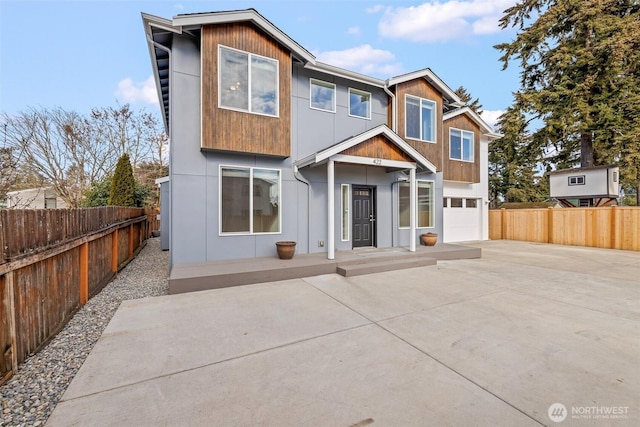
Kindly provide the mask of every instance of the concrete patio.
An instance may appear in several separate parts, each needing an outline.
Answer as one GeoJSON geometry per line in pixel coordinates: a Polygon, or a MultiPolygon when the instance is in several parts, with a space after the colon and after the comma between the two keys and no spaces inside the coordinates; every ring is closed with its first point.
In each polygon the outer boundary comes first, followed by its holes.
{"type": "Polygon", "coordinates": [[[640,253],[506,241],[466,243],[482,250],[482,259],[442,260],[437,265],[349,277],[332,274],[124,302],[50,417],[47,426],[91,425],[292,426],[556,425],[560,412],[550,419],[549,406],[562,403],[566,411],[561,425],[640,425],[640,253]]]}

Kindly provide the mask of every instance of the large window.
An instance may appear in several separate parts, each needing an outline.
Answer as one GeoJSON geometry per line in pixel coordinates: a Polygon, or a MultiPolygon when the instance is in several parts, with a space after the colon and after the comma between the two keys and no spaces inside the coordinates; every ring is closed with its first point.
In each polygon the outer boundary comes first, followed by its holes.
{"type": "Polygon", "coordinates": [[[220,107],[266,115],[275,116],[279,115],[278,92],[278,61],[253,54],[235,50],[220,46],[219,51],[219,103],[220,107]]]}
{"type": "MultiPolygon", "coordinates": [[[[416,181],[417,189],[417,228],[428,228],[434,226],[434,183],[431,181],[416,181]]],[[[401,182],[399,185],[399,228],[410,228],[410,182],[401,182]]]]}
{"type": "Polygon", "coordinates": [[[281,229],[280,200],[280,193],[281,183],[279,170],[256,168],[230,167],[222,166],[220,170],[220,234],[232,233],[241,234],[279,233],[281,229]]]}
{"type": "Polygon", "coordinates": [[[351,116],[364,118],[369,119],[371,118],[371,94],[367,92],[360,91],[355,89],[349,88],[349,115],[351,116]]]}
{"type": "Polygon", "coordinates": [[[335,84],[313,79],[310,79],[310,108],[332,112],[336,112],[336,88],[335,84]]]}
{"type": "Polygon", "coordinates": [[[429,142],[436,142],[436,102],[429,100],[415,97],[407,95],[405,99],[405,133],[407,138],[416,139],[429,142]]]}
{"type": "Polygon", "coordinates": [[[474,162],[474,132],[451,128],[450,131],[450,159],[474,162]]]}

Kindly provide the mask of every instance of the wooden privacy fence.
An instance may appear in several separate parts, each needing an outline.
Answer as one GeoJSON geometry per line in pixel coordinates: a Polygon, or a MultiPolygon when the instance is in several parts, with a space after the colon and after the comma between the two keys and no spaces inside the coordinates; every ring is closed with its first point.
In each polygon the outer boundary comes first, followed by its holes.
{"type": "Polygon", "coordinates": [[[587,208],[507,209],[493,210],[489,211],[489,238],[493,240],[503,239],[556,244],[594,247],[640,251],[640,207],[614,207],[587,208]]]}
{"type": "Polygon", "coordinates": [[[36,352],[65,325],[75,312],[112,279],[120,269],[135,257],[151,233],[158,225],[155,210],[146,214],[144,209],[117,207],[94,208],[65,210],[0,210],[0,384],[7,380],[27,356],[36,352]]]}

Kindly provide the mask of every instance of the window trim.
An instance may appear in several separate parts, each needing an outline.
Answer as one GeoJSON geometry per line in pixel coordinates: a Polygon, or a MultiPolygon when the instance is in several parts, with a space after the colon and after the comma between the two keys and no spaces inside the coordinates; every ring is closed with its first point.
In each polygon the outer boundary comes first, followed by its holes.
{"type": "Polygon", "coordinates": [[[309,87],[310,87],[309,92],[309,103],[310,109],[321,111],[325,112],[336,113],[337,105],[337,88],[335,83],[325,81],[314,78],[310,78],[309,81],[310,82],[309,87]],[[332,110],[322,108],[314,107],[312,103],[313,103],[312,90],[313,84],[327,88],[332,88],[334,93],[333,100],[332,110]]]}
{"type": "Polygon", "coordinates": [[[218,44],[217,73],[218,71],[218,108],[227,110],[240,112],[258,115],[266,117],[279,118],[280,106],[280,77],[279,60],[261,55],[245,51],[227,46],[222,44],[218,44]],[[246,54],[248,59],[248,75],[247,79],[248,89],[248,109],[244,109],[226,106],[222,105],[222,89],[222,77],[221,66],[222,68],[221,53],[222,49],[246,54]],[[275,90],[276,94],[276,114],[269,114],[251,111],[251,94],[252,84],[251,61],[252,56],[275,62],[276,66],[276,86],[275,90]]]}
{"type": "MultiPolygon", "coordinates": [[[[421,227],[418,222],[419,222],[419,205],[420,204],[416,203],[416,229],[433,229],[436,227],[435,222],[435,180],[416,179],[416,191],[419,191],[419,182],[423,182],[432,183],[432,206],[430,218],[430,222],[434,225],[430,226],[425,226],[421,227]]],[[[400,197],[399,184],[398,186],[397,199],[398,205],[397,216],[398,214],[397,222],[399,230],[408,230],[412,227],[408,226],[400,226],[400,197]]],[[[410,181],[397,181],[400,183],[407,183],[410,185],[410,181]]],[[[417,203],[417,196],[416,201],[417,203]]]]}
{"type": "Polygon", "coordinates": [[[348,116],[361,119],[371,120],[372,110],[372,94],[369,92],[354,88],[348,87],[348,116]],[[351,114],[351,96],[352,92],[357,95],[368,95],[369,101],[369,105],[368,112],[367,116],[362,116],[351,114]]]}
{"type": "Polygon", "coordinates": [[[350,209],[351,201],[351,189],[349,184],[341,184],[341,216],[340,214],[341,222],[341,242],[347,242],[351,240],[351,213],[350,209]],[[346,207],[345,204],[345,189],[346,191],[346,207]],[[345,230],[347,238],[344,238],[345,230]],[[345,213],[346,215],[346,225],[345,222],[345,213]]]}
{"type": "Polygon", "coordinates": [[[228,236],[247,236],[278,235],[282,233],[282,169],[276,168],[220,164],[219,166],[218,185],[218,220],[219,224],[218,231],[219,236],[223,237],[228,236]],[[249,231],[233,232],[226,232],[222,231],[222,184],[223,178],[222,169],[232,169],[249,170],[249,231]],[[276,171],[278,172],[279,203],[278,207],[279,211],[279,231],[275,232],[253,232],[253,196],[254,186],[253,182],[254,174],[254,169],[276,171]]]}
{"type": "Polygon", "coordinates": [[[586,175],[576,175],[572,176],[568,176],[568,186],[586,185],[586,175]],[[572,182],[572,179],[574,179],[574,182],[572,182]]]}
{"type": "Polygon", "coordinates": [[[409,139],[414,140],[436,144],[437,142],[438,128],[437,101],[426,98],[422,98],[414,95],[406,94],[405,95],[404,113],[405,125],[405,138],[409,139]],[[411,98],[419,100],[419,109],[420,113],[419,124],[419,134],[421,137],[423,133],[422,130],[422,100],[427,101],[433,103],[433,116],[434,114],[433,127],[434,127],[433,132],[434,140],[425,140],[420,138],[408,137],[407,127],[408,123],[407,116],[407,102],[408,98],[411,98]]]}
{"type": "Polygon", "coordinates": [[[475,163],[475,132],[463,129],[453,127],[449,127],[449,159],[451,160],[470,163],[475,163]],[[451,146],[451,136],[452,131],[461,131],[460,139],[461,138],[460,146],[461,158],[456,158],[451,156],[452,147],[451,146]],[[463,146],[464,133],[469,133],[472,135],[471,156],[471,160],[465,160],[464,157],[464,144],[463,146]]]}

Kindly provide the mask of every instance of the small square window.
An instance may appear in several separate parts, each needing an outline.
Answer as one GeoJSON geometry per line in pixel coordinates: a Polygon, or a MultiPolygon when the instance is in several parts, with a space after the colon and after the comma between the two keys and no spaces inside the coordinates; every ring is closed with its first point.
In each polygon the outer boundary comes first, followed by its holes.
{"type": "Polygon", "coordinates": [[[450,159],[473,162],[474,160],[474,132],[451,128],[450,131],[450,159]]]}
{"type": "Polygon", "coordinates": [[[477,199],[466,199],[466,208],[477,208],[477,199]]]}
{"type": "Polygon", "coordinates": [[[371,94],[367,92],[361,91],[355,89],[349,88],[349,115],[354,117],[358,117],[367,119],[371,119],[371,94]]]}
{"type": "Polygon", "coordinates": [[[310,108],[331,112],[336,112],[336,85],[332,83],[311,79],[310,82],[310,108]]]}
{"type": "Polygon", "coordinates": [[[453,208],[462,208],[463,206],[463,199],[461,198],[450,198],[450,207],[453,208]]]}

